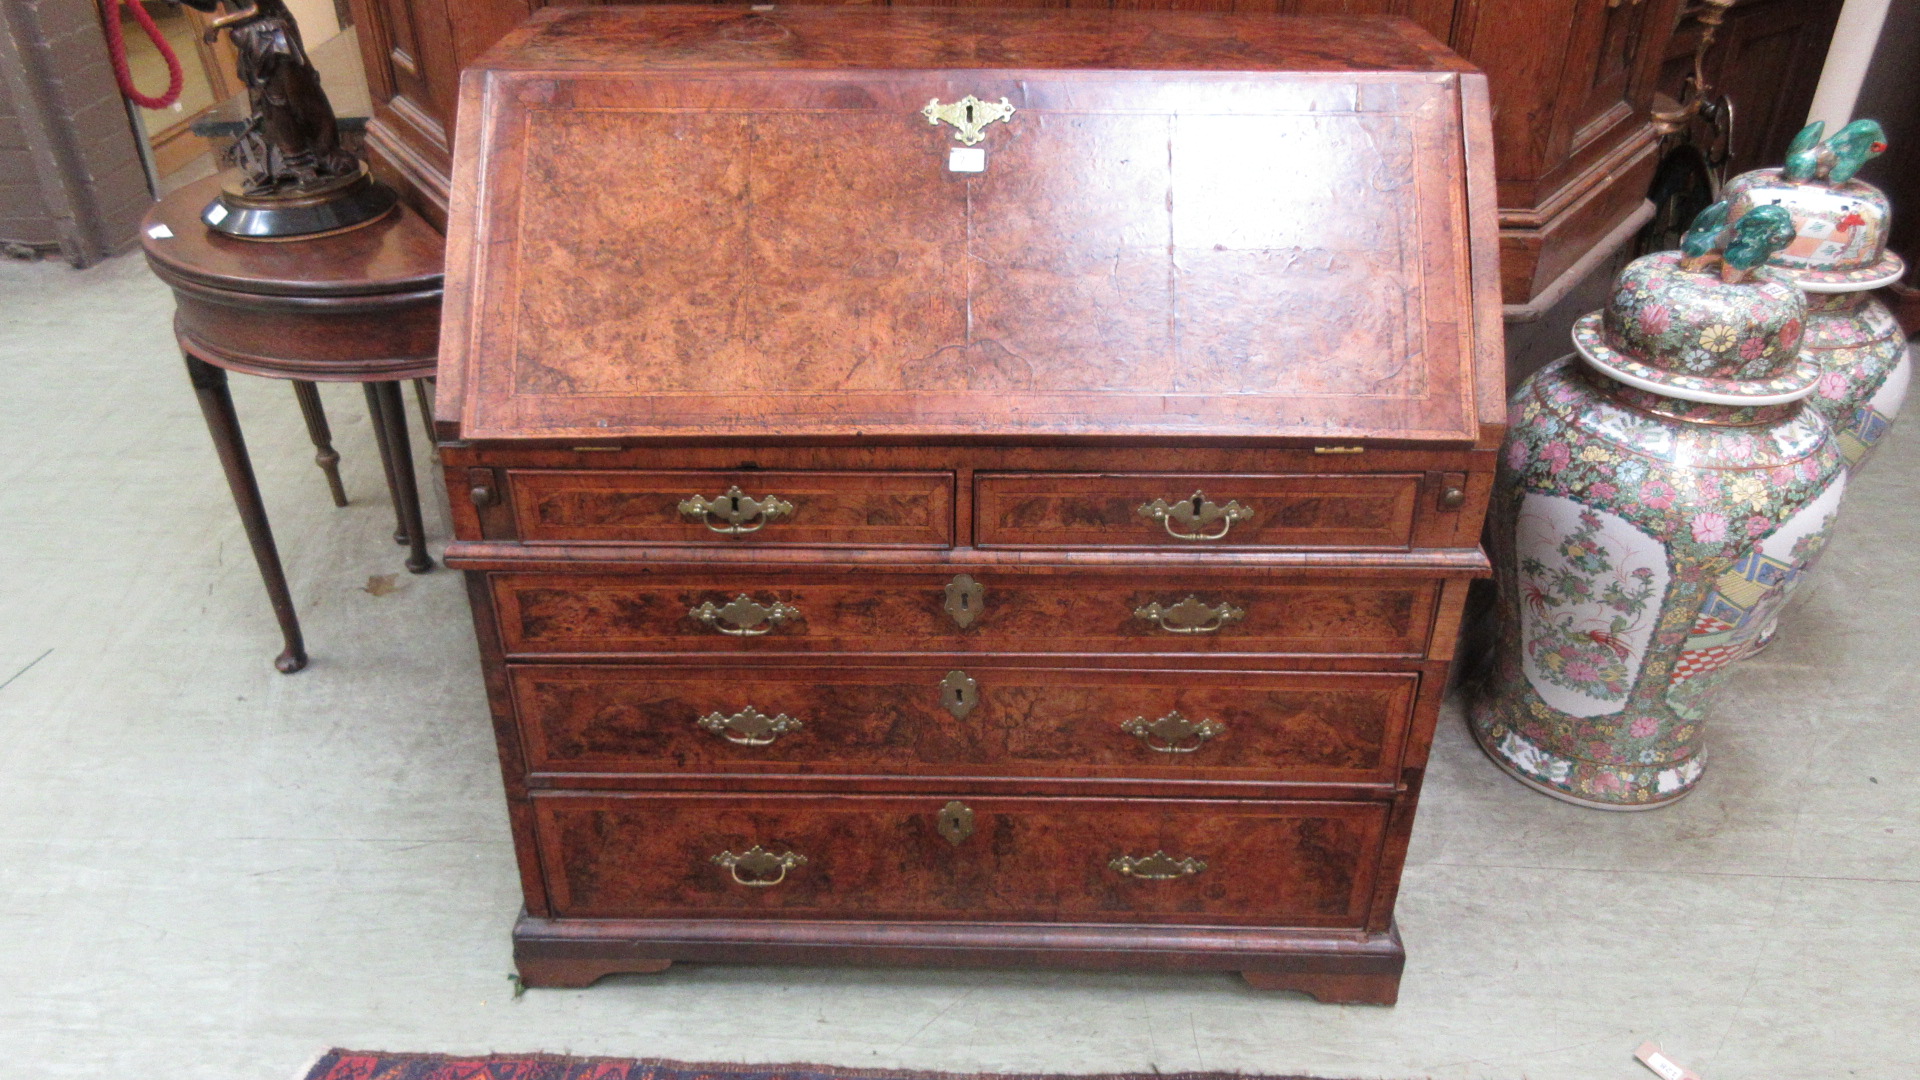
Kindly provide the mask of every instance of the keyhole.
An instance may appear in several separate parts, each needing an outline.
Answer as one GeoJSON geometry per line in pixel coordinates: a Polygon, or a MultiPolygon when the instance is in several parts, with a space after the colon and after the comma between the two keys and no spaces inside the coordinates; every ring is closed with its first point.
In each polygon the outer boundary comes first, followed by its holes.
{"type": "Polygon", "coordinates": [[[959,597],[959,606],[962,610],[966,610],[970,608],[971,600],[970,596],[963,592],[959,597]]]}
{"type": "Polygon", "coordinates": [[[965,112],[967,123],[972,124],[974,117],[974,107],[970,104],[966,106],[966,112],[965,112]]]}
{"type": "Polygon", "coordinates": [[[973,679],[961,671],[952,671],[941,683],[941,690],[952,695],[944,703],[944,708],[957,719],[964,719],[972,710],[977,702],[977,685],[973,679]]]}
{"type": "Polygon", "coordinates": [[[1192,508],[1197,515],[1200,512],[1203,500],[1203,494],[1197,491],[1191,498],[1192,508]]]}
{"type": "Polygon", "coordinates": [[[729,508],[731,513],[737,513],[740,508],[740,496],[729,496],[729,508]]]}

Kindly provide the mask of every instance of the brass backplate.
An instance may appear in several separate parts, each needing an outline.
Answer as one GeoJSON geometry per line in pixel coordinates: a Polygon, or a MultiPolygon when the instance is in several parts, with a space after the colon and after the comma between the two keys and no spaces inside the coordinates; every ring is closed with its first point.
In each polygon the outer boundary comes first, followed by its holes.
{"type": "Polygon", "coordinates": [[[1176,539],[1190,541],[1209,541],[1225,539],[1234,523],[1252,519],[1255,511],[1231,500],[1223,506],[1207,499],[1202,491],[1195,491],[1190,497],[1169,503],[1166,499],[1157,499],[1138,507],[1138,513],[1147,519],[1161,523],[1168,535],[1176,539]]]}
{"type": "Polygon", "coordinates": [[[1176,710],[1156,720],[1149,721],[1143,715],[1121,723],[1122,730],[1137,737],[1152,750],[1164,753],[1189,753],[1197,751],[1207,741],[1224,732],[1224,725],[1212,719],[1190,720],[1176,710]]]}
{"type": "Polygon", "coordinates": [[[747,495],[736,484],[720,496],[709,498],[697,495],[691,496],[679,503],[679,510],[685,516],[700,521],[711,531],[728,535],[741,535],[757,531],[770,523],[793,512],[793,503],[771,496],[757,499],[747,495]]]}
{"type": "Polygon", "coordinates": [[[690,610],[688,615],[705,625],[730,636],[759,636],[767,633],[788,620],[799,617],[798,609],[781,602],[765,605],[758,603],[745,594],[740,594],[725,605],[717,605],[710,601],[690,610]]]}
{"type": "Polygon", "coordinates": [[[1161,850],[1156,850],[1152,855],[1144,857],[1118,856],[1110,861],[1109,868],[1122,875],[1145,880],[1172,880],[1196,875],[1207,870],[1208,864],[1203,860],[1189,857],[1176,860],[1161,850]]]}
{"type": "Polygon", "coordinates": [[[948,802],[937,815],[936,826],[940,834],[953,845],[958,846],[974,833],[974,815],[972,810],[959,800],[948,802]]]}
{"type": "Polygon", "coordinates": [[[957,719],[964,719],[978,703],[978,682],[963,671],[955,670],[948,673],[939,685],[942,704],[957,719]]]}
{"type": "Polygon", "coordinates": [[[1245,618],[1245,610],[1226,602],[1210,605],[1190,595],[1175,604],[1165,605],[1155,602],[1137,608],[1134,612],[1135,617],[1152,623],[1165,632],[1180,634],[1204,634],[1217,632],[1225,626],[1245,618]]]}
{"type": "Polygon", "coordinates": [[[751,887],[771,887],[782,883],[790,870],[805,865],[808,861],[805,856],[792,852],[777,853],[769,851],[760,845],[756,845],[747,851],[739,854],[726,850],[711,858],[713,863],[727,870],[736,883],[751,887]]]}
{"type": "Polygon", "coordinates": [[[996,103],[983,101],[970,94],[965,98],[944,105],[936,99],[931,99],[921,111],[932,125],[937,126],[943,121],[958,129],[957,140],[968,147],[982,141],[984,128],[991,122],[1008,120],[1016,110],[1004,96],[996,103]]]}
{"type": "Polygon", "coordinates": [[[750,705],[741,711],[730,716],[717,711],[696,719],[696,724],[718,736],[738,745],[753,746],[771,745],[780,735],[803,727],[803,723],[783,713],[770,717],[750,705]]]}
{"type": "Polygon", "coordinates": [[[967,574],[959,574],[945,586],[945,596],[944,609],[961,629],[969,628],[982,612],[985,587],[967,574]]]}

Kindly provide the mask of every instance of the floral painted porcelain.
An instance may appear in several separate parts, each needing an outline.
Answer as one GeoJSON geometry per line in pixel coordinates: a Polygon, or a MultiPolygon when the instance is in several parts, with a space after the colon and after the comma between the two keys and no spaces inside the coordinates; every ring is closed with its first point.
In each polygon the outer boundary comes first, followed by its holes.
{"type": "Polygon", "coordinates": [[[1830,139],[1820,143],[1821,123],[1810,124],[1795,139],[1786,168],[1758,170],[1740,175],[1728,184],[1729,218],[1736,219],[1756,206],[1777,205],[1791,213],[1796,235],[1789,245],[1768,259],[1771,269],[1809,294],[1805,349],[1819,366],[1818,388],[1809,401],[1834,426],[1850,468],[1858,468],[1870,455],[1902,408],[1912,372],[1907,341],[1887,308],[1868,291],[1902,278],[1906,267],[1898,255],[1886,250],[1890,213],[1885,195],[1873,186],[1852,177],[1861,164],[1886,148],[1878,124],[1869,119],[1851,123],[1830,139]]]}
{"type": "Polygon", "coordinates": [[[1819,139],[1825,124],[1817,121],[1802,129],[1789,147],[1787,165],[1743,173],[1727,183],[1722,196],[1730,203],[1729,220],[1735,221],[1751,206],[1779,205],[1792,216],[1795,234],[1788,245],[1768,258],[1769,265],[1785,271],[1809,291],[1850,291],[1880,287],[1900,279],[1905,269],[1900,258],[1886,250],[1890,217],[1888,199],[1877,187],[1854,178],[1860,167],[1887,148],[1879,124],[1869,119],[1852,122],[1824,142],[1819,139]]]}
{"type": "Polygon", "coordinates": [[[1623,383],[1658,393],[1682,390],[1698,400],[1729,404],[1778,404],[1805,398],[1820,376],[1819,368],[1800,357],[1807,305],[1801,293],[1789,282],[1763,269],[1745,288],[1727,288],[1716,273],[1685,268],[1682,252],[1662,252],[1635,260],[1617,277],[1613,299],[1606,309],[1583,316],[1573,328],[1574,344],[1587,361],[1623,383]]]}
{"type": "Polygon", "coordinates": [[[1490,757],[1526,784],[1562,799],[1613,810],[1661,806],[1690,792],[1704,769],[1703,722],[1727,665],[1756,648],[1780,601],[1819,555],[1844,486],[1844,461],[1828,423],[1802,403],[1819,378],[1799,346],[1806,309],[1800,295],[1755,263],[1791,239],[1778,208],[1732,224],[1702,215],[1709,235],[1683,253],[1649,255],[1626,268],[1605,313],[1587,318],[1574,336],[1580,357],[1560,360],[1524,383],[1513,399],[1490,527],[1501,596],[1494,670],[1470,707],[1472,729],[1490,757]]]}

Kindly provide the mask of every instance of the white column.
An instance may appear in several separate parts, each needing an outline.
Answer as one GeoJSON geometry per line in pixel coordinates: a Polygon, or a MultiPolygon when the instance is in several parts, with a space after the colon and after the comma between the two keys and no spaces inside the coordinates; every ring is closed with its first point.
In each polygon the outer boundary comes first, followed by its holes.
{"type": "Polygon", "coordinates": [[[1891,0],[1845,0],[1807,119],[1825,121],[1828,136],[1856,117],[1852,115],[1863,82],[1874,53],[1891,0]]]}

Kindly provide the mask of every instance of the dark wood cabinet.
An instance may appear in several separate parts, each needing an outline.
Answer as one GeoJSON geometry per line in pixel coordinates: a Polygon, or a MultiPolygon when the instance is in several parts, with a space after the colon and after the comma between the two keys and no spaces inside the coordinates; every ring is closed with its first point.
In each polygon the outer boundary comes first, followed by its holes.
{"type": "Polygon", "coordinates": [[[399,188],[418,213],[445,229],[460,71],[542,4],[534,0],[349,0],[375,110],[368,124],[367,149],[376,169],[399,188]]]}
{"type": "Polygon", "coordinates": [[[1546,292],[1598,243],[1621,228],[1642,207],[1656,161],[1658,139],[1648,119],[1678,0],[1462,0],[1450,29],[1451,46],[1486,71],[1494,96],[1494,131],[1502,230],[1502,292],[1506,304],[1522,304],[1546,292]]]}
{"type": "MultiPolygon", "coordinates": [[[[1843,0],[1740,0],[1727,11],[1703,67],[1709,86],[1731,104],[1731,143],[1725,177],[1783,162],[1790,139],[1805,125],[1843,0]]],[[[1668,46],[1660,82],[1661,92],[1678,101],[1693,67],[1693,55],[1704,28],[1698,18],[1699,6],[1690,3],[1682,10],[1680,23],[1668,46]]]]}
{"type": "MultiPolygon", "coordinates": [[[[1653,171],[1657,138],[1649,122],[1652,94],[1680,0],[1258,0],[1225,4],[1204,0],[1119,1],[1071,7],[1269,12],[1293,15],[1388,15],[1409,18],[1487,72],[1491,89],[1501,228],[1503,300],[1522,305],[1546,292],[1601,240],[1617,233],[1642,205],[1653,171]]],[[[423,215],[445,222],[458,72],[544,0],[353,0],[377,108],[368,136],[377,167],[401,184],[423,215]]],[[[1058,7],[1052,0],[1003,0],[1002,7],[1058,7]]],[[[1761,78],[1778,74],[1761,67],[1761,78]]]]}
{"type": "Polygon", "coordinates": [[[1394,902],[1468,583],[1487,569],[1477,545],[1504,418],[1495,207],[1485,80],[1408,21],[1065,10],[627,7],[544,12],[467,74],[452,200],[438,423],[457,532],[446,561],[467,573],[525,891],[515,955],[529,984],[570,985],[683,960],[1062,965],[1227,970],[1330,1000],[1392,1002],[1403,960],[1394,902]]]}

